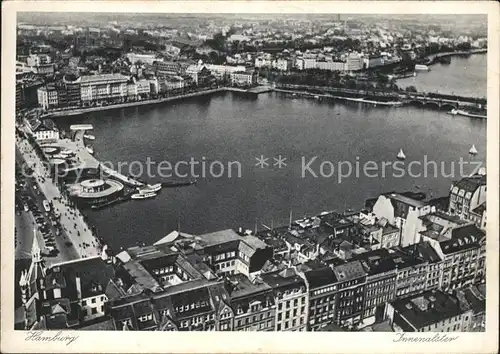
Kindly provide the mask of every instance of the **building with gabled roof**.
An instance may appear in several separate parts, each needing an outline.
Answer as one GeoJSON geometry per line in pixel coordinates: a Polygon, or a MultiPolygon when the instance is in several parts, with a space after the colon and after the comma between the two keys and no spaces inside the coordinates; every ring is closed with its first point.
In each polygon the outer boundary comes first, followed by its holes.
{"type": "Polygon", "coordinates": [[[337,309],[335,319],[336,324],[344,328],[357,326],[362,321],[366,279],[366,272],[361,262],[357,260],[353,260],[343,264],[332,267],[339,284],[338,287],[339,291],[337,309]]]}
{"type": "Polygon", "coordinates": [[[335,314],[337,310],[338,296],[338,280],[333,269],[325,265],[317,268],[306,270],[302,272],[302,276],[305,280],[309,294],[309,305],[308,330],[316,331],[320,331],[327,326],[335,323],[335,314]]]}
{"type": "Polygon", "coordinates": [[[393,258],[387,249],[381,249],[366,252],[358,255],[353,259],[360,261],[366,273],[366,281],[364,299],[364,309],[363,318],[364,324],[372,323],[381,318],[384,306],[386,302],[391,301],[396,297],[396,284],[398,268],[393,258]]]}
{"type": "Polygon", "coordinates": [[[230,295],[231,301],[231,306],[235,314],[234,323],[234,331],[274,331],[275,327],[275,312],[276,308],[272,288],[258,277],[252,281],[242,274],[236,274],[229,277],[226,286],[230,295]]]}
{"type": "Polygon", "coordinates": [[[470,212],[472,211],[486,201],[486,174],[476,174],[471,176],[462,178],[460,181],[453,182],[450,188],[450,197],[448,210],[451,214],[456,215],[466,220],[470,220],[470,212]]]}
{"type": "Polygon", "coordinates": [[[420,242],[420,231],[422,227],[422,221],[420,217],[435,211],[436,208],[425,202],[397,193],[388,193],[379,196],[373,207],[373,214],[380,219],[384,218],[392,225],[396,227],[400,230],[400,245],[404,247],[413,244],[420,242]]]}
{"type": "Polygon", "coordinates": [[[278,272],[268,273],[261,275],[262,281],[272,288],[276,306],[275,327],[275,331],[306,331],[307,327],[308,309],[308,293],[304,279],[300,276],[294,268],[287,268],[278,272]]]}

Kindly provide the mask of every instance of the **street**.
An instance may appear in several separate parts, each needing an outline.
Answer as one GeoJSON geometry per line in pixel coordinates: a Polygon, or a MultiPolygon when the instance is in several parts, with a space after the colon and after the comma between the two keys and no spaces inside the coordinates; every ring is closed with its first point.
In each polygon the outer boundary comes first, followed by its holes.
{"type": "Polygon", "coordinates": [[[88,257],[100,254],[99,249],[99,244],[88,227],[78,209],[69,206],[69,202],[64,195],[63,197],[58,188],[52,181],[47,170],[43,168],[40,160],[27,141],[17,138],[17,147],[16,160],[21,166],[26,160],[29,167],[34,170],[33,174],[34,178],[27,178],[27,182],[39,208],[43,210],[42,202],[46,197],[49,202],[51,202],[56,213],[60,214],[60,223],[62,227],[62,232],[60,236],[55,237],[58,248],[61,253],[56,258],[61,258],[67,260],[83,257],[88,257]],[[39,196],[33,189],[34,182],[37,185],[41,192],[39,196]],[[66,242],[72,242],[71,248],[65,245],[66,242]]]}

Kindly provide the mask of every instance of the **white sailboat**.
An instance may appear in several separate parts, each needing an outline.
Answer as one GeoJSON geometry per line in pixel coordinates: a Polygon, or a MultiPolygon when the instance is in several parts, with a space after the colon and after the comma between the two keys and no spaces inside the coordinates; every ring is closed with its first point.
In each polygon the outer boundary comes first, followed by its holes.
{"type": "Polygon", "coordinates": [[[473,155],[477,155],[478,153],[478,152],[474,144],[473,144],[469,151],[469,154],[473,155]]]}
{"type": "Polygon", "coordinates": [[[397,158],[400,160],[405,160],[406,158],[406,157],[402,149],[400,149],[398,155],[397,153],[397,158]]]}

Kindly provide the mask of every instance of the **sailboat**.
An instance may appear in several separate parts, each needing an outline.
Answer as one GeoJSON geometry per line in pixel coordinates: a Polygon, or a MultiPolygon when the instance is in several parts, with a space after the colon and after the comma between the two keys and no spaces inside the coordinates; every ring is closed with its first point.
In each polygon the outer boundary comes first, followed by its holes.
{"type": "Polygon", "coordinates": [[[402,149],[400,149],[398,155],[397,153],[397,158],[400,160],[405,160],[406,158],[406,157],[402,149]]]}
{"type": "Polygon", "coordinates": [[[474,144],[473,144],[469,151],[469,154],[472,155],[477,155],[478,153],[478,152],[474,144]]]}

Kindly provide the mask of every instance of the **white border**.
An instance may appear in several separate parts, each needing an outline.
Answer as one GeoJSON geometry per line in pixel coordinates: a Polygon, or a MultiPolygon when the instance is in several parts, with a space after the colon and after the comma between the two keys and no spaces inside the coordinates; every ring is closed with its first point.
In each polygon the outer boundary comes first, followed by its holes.
{"type": "Polygon", "coordinates": [[[499,126],[499,6],[497,2],[479,1],[474,2],[450,1],[427,2],[421,1],[358,1],[329,2],[325,1],[294,1],[274,2],[258,1],[246,2],[227,1],[145,2],[92,1],[86,2],[40,1],[12,2],[2,2],[2,73],[2,95],[1,148],[1,223],[2,227],[1,248],[1,285],[1,348],[2,352],[90,352],[194,352],[198,353],[213,352],[243,353],[254,352],[292,353],[331,353],[335,352],[348,353],[385,353],[389,352],[420,353],[428,351],[434,353],[497,353],[498,316],[498,208],[499,180],[498,176],[499,148],[498,132],[499,126]],[[394,342],[398,337],[393,334],[359,332],[355,333],[289,333],[281,332],[277,333],[167,332],[70,332],[80,336],[70,347],[60,343],[42,343],[25,341],[26,334],[13,330],[13,267],[14,261],[13,246],[13,213],[14,185],[13,171],[14,159],[14,104],[15,84],[13,74],[15,66],[16,15],[17,11],[46,12],[119,12],[214,13],[291,13],[404,14],[488,14],[488,111],[487,170],[488,174],[487,273],[487,333],[453,333],[460,338],[450,343],[417,343],[405,344],[394,342]]]}

